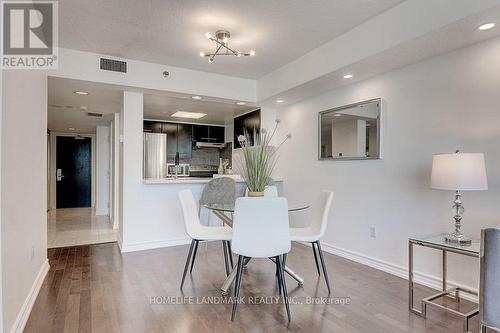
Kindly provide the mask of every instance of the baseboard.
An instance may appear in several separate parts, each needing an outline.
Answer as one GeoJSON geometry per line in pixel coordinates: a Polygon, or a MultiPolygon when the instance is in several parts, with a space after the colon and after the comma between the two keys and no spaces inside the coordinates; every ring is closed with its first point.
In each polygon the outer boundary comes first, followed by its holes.
{"type": "Polygon", "coordinates": [[[145,242],[129,243],[120,243],[121,240],[119,238],[119,245],[122,253],[130,252],[147,250],[166,247],[181,245],[189,244],[191,241],[191,239],[186,237],[187,238],[180,238],[164,240],[150,241],[145,242]]]}
{"type": "MultiPolygon", "coordinates": [[[[408,280],[409,273],[408,268],[391,263],[348,250],[323,242],[321,242],[321,246],[324,251],[350,260],[385,272],[399,277],[408,280]]],[[[414,282],[439,291],[441,290],[441,278],[424,273],[418,272],[414,272],[414,282]]],[[[448,281],[448,288],[459,287],[473,290],[477,292],[477,288],[473,288],[452,281],[448,281]]],[[[466,293],[462,293],[463,298],[473,302],[478,302],[477,296],[471,295],[466,293]]]]}
{"type": "Polygon", "coordinates": [[[123,252],[122,249],[123,245],[123,241],[121,236],[120,233],[118,233],[117,238],[117,240],[118,246],[121,252],[123,252]]]}
{"type": "Polygon", "coordinates": [[[50,267],[47,258],[41,268],[21,308],[15,321],[10,330],[11,333],[22,333],[25,327],[30,314],[34,304],[44,280],[48,272],[50,267]]]}

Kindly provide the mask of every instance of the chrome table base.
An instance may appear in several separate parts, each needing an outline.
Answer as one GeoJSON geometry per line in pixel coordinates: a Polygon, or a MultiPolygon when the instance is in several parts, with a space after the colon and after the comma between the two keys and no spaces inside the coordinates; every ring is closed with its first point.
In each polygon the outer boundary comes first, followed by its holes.
{"type": "MultiPolygon", "coordinates": [[[[226,278],[220,289],[223,295],[227,295],[230,288],[236,277],[237,269],[233,268],[229,275],[226,278]]],[[[294,279],[296,280],[299,286],[302,286],[305,280],[299,275],[287,266],[285,264],[284,271],[294,279]]],[[[223,223],[228,225],[232,227],[232,219],[228,216],[222,212],[218,211],[213,211],[214,215],[221,219],[223,223]]],[[[246,266],[252,258],[248,258],[244,264],[246,266]]],[[[276,262],[271,257],[271,261],[276,262]]]]}

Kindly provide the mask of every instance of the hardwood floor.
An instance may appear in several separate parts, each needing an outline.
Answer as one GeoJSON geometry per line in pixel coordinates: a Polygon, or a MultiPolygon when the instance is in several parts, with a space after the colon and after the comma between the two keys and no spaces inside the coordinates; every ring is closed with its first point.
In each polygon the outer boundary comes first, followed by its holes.
{"type": "MultiPolygon", "coordinates": [[[[121,255],[116,243],[49,249],[48,254],[51,268],[40,291],[24,332],[262,332],[426,332],[461,332],[462,321],[437,309],[429,309],[427,321],[409,313],[407,302],[407,281],[377,270],[325,253],[333,294],[337,297],[350,297],[350,305],[314,304],[291,304],[292,323],[287,327],[284,304],[239,304],[236,321],[231,323],[231,304],[152,304],[151,297],[167,297],[196,296],[201,297],[220,296],[218,289],[225,277],[221,242],[200,243],[193,273],[186,278],[183,292],[178,290],[188,246],[182,246],[131,253],[121,255]]],[[[323,277],[318,277],[311,248],[295,244],[287,260],[287,264],[298,271],[305,279],[305,285],[301,289],[291,278],[287,277],[289,296],[304,302],[306,297],[327,297],[327,291],[323,277]]],[[[269,260],[253,260],[244,274],[240,296],[257,298],[278,295],[274,266],[269,260]]],[[[433,292],[420,286],[417,291],[417,299],[433,292]]],[[[478,322],[477,317],[471,321],[473,332],[477,332],[478,322]]],[[[474,305],[469,302],[460,302],[460,308],[467,309],[474,305]]]]}

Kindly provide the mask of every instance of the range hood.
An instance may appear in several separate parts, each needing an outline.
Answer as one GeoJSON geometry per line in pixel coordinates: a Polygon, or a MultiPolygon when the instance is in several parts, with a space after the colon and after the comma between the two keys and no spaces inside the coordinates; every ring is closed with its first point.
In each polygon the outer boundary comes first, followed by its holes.
{"type": "Polygon", "coordinates": [[[224,148],[226,144],[225,143],[221,143],[207,142],[198,141],[197,143],[196,141],[196,147],[199,148],[216,148],[220,149],[224,148]]]}

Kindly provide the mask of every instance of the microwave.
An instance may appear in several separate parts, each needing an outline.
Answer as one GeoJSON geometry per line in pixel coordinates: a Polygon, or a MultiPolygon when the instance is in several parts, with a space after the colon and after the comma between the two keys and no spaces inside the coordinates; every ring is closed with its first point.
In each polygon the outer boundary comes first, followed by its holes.
{"type": "Polygon", "coordinates": [[[171,163],[167,163],[167,177],[171,177],[175,176],[176,172],[175,174],[176,166],[177,168],[177,176],[182,176],[186,177],[190,175],[189,166],[189,164],[180,164],[177,166],[175,164],[171,163]]]}

